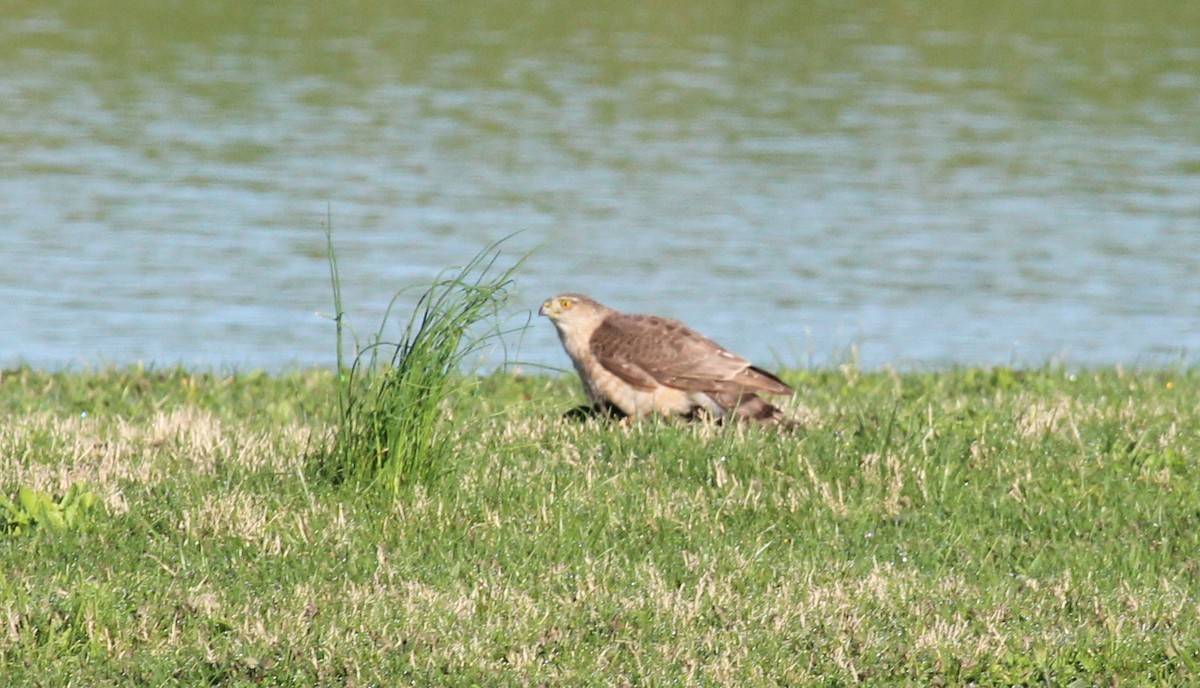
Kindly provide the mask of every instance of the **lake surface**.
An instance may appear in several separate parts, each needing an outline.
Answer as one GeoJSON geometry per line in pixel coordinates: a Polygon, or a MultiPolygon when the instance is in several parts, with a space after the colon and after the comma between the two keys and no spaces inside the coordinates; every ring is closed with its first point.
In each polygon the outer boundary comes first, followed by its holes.
{"type": "MultiPolygon", "coordinates": [[[[854,358],[864,366],[1194,364],[1200,338],[1200,3],[1120,1],[997,3],[972,1],[626,3],[602,6],[549,2],[251,3],[33,2],[6,2],[0,36],[0,366],[61,367],[135,363],[277,370],[334,363],[332,308],[325,249],[326,218],[332,219],[350,322],[363,336],[374,330],[393,292],[427,282],[508,234],[503,262],[529,254],[516,273],[512,318],[519,323],[552,292],[581,290],[623,310],[673,315],[764,366],[829,366],[854,358]]],[[[568,366],[549,323],[535,317],[523,338],[511,337],[509,355],[531,365],[568,366]]]]}

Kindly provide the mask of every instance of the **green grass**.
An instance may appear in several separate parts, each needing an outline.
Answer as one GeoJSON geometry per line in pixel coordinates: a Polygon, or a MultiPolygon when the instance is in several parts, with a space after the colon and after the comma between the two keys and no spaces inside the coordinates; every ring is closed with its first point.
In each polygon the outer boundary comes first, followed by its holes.
{"type": "Polygon", "coordinates": [[[429,484],[448,475],[452,435],[463,431],[461,420],[455,428],[456,403],[469,395],[472,378],[460,374],[467,359],[500,332],[500,311],[506,302],[514,268],[498,269],[499,243],[488,247],[456,271],[450,270],[422,292],[398,342],[388,340],[393,305],[405,292],[396,293],[371,341],[349,360],[345,352],[346,329],[337,260],[331,231],[326,234],[335,312],[337,363],[337,401],[332,442],[313,455],[313,468],[323,477],[340,483],[348,480],[389,486],[394,492],[414,483],[429,484]]]}
{"type": "Polygon", "coordinates": [[[562,420],[559,415],[582,401],[575,379],[497,375],[479,379],[457,413],[473,430],[452,436],[449,479],[392,493],[315,479],[307,458],[329,441],[338,385],[334,373],[193,375],[183,370],[126,369],[76,373],[6,372],[0,378],[0,490],[12,500],[21,486],[57,497],[78,483],[103,505],[67,527],[0,536],[0,668],[12,685],[730,685],[1193,685],[1200,681],[1200,373],[1193,371],[950,370],[926,373],[794,371],[783,376],[800,390],[793,411],[805,429],[789,434],[756,427],[562,420]]]}

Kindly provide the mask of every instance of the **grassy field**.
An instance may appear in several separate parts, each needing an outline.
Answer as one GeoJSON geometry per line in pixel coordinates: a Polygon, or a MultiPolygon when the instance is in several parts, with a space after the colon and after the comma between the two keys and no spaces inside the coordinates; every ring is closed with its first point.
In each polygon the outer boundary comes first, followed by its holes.
{"type": "Polygon", "coordinates": [[[11,685],[721,685],[1194,685],[1200,682],[1200,372],[950,370],[926,373],[863,372],[847,369],[784,373],[800,391],[792,409],[801,431],[651,422],[626,427],[610,421],[562,419],[582,398],[575,379],[498,375],[478,380],[442,432],[450,447],[436,477],[398,491],[331,482],[315,463],[331,433],[334,381],[332,373],[194,375],[184,370],[5,371],[0,379],[0,493],[11,500],[0,542],[0,671],[11,685]],[[21,488],[64,519],[57,527],[20,506],[21,488]],[[95,496],[94,507],[46,504],[72,487],[95,496]]]}

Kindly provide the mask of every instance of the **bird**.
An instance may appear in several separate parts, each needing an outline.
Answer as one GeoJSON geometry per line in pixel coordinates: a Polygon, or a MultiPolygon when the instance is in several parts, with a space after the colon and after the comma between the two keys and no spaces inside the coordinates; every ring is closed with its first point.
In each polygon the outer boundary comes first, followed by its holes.
{"type": "Polygon", "coordinates": [[[631,420],[654,414],[695,418],[707,415],[719,421],[746,419],[768,423],[787,423],[785,412],[761,398],[759,394],[792,395],[795,390],[775,375],[731,352],[677,320],[660,316],[622,313],[580,293],[562,293],[545,300],[538,313],[550,319],[583,384],[584,390],[594,410],[615,410],[631,420]]]}

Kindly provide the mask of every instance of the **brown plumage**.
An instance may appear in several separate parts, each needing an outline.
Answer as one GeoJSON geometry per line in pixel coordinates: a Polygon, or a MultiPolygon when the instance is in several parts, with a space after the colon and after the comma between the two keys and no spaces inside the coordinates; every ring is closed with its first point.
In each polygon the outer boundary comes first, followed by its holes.
{"type": "Polygon", "coordinates": [[[757,395],[762,394],[791,395],[793,389],[769,372],[756,367],[678,321],[658,316],[621,313],[580,294],[568,293],[554,296],[543,303],[538,313],[551,319],[580,377],[589,400],[595,408],[614,407],[627,416],[638,417],[651,413],[691,416],[703,411],[719,419],[731,417],[768,421],[784,421],[784,413],[757,395]]]}

